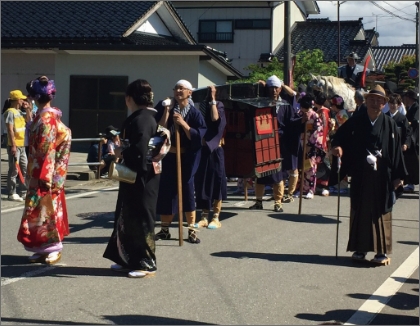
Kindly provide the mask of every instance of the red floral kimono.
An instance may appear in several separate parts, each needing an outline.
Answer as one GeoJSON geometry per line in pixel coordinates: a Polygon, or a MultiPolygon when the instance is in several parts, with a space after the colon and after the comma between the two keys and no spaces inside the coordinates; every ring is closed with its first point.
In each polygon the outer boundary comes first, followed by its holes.
{"type": "Polygon", "coordinates": [[[60,121],[61,111],[55,108],[44,108],[34,119],[30,127],[29,144],[28,173],[30,180],[23,215],[17,237],[18,241],[22,243],[27,251],[39,253],[48,253],[62,250],[62,239],[69,234],[69,230],[64,189],[70,153],[71,139],[71,130],[60,121]]]}

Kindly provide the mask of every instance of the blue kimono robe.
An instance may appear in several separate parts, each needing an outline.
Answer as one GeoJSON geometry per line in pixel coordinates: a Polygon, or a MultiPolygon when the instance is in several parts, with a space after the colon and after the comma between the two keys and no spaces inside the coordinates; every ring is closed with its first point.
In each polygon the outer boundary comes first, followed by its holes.
{"type": "Polygon", "coordinates": [[[225,169],[224,152],[221,144],[226,124],[226,120],[223,103],[218,101],[217,106],[219,117],[218,121],[212,121],[210,109],[206,110],[205,122],[207,126],[207,131],[204,137],[205,144],[202,149],[200,164],[195,179],[195,187],[197,208],[202,209],[210,210],[212,202],[212,200],[222,200],[227,198],[227,186],[225,169]]]}
{"type": "MultiPolygon", "coordinates": [[[[187,138],[185,133],[182,128],[179,128],[180,132],[181,156],[182,186],[183,212],[195,211],[194,182],[194,177],[197,171],[199,165],[202,145],[201,142],[206,132],[207,128],[203,117],[200,111],[190,104],[190,109],[184,119],[190,127],[191,140],[187,138]]],[[[177,176],[176,153],[169,152],[162,161],[162,168],[157,205],[157,214],[164,215],[171,215],[176,213],[178,209],[177,192],[177,176]]],[[[171,143],[175,148],[176,144],[176,138],[173,126],[174,124],[173,118],[174,110],[172,109],[169,114],[167,125],[167,129],[171,130],[171,143]]],[[[157,113],[155,117],[156,121],[159,122],[165,110],[161,100],[156,106],[157,113]]]]}

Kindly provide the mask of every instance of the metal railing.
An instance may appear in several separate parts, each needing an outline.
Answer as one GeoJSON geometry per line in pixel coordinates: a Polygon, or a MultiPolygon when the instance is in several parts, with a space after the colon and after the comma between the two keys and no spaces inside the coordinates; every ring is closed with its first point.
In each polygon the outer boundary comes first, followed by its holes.
{"type": "Polygon", "coordinates": [[[82,163],[84,162],[74,163],[70,163],[67,165],[72,166],[98,166],[98,168],[96,172],[96,179],[100,179],[100,172],[102,167],[101,165],[102,155],[102,151],[101,140],[105,138],[106,137],[102,137],[100,138],[83,138],[73,139],[70,141],[75,142],[93,142],[97,141],[98,143],[98,162],[91,162],[82,163]]]}

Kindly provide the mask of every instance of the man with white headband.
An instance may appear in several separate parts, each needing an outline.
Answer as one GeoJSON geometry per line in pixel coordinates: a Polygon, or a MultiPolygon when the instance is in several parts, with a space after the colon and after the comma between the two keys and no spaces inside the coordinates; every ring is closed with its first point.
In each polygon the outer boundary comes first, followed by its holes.
{"type": "Polygon", "coordinates": [[[284,202],[288,203],[293,201],[293,192],[295,191],[298,178],[298,163],[297,159],[302,119],[294,110],[290,102],[290,97],[286,101],[280,96],[286,92],[285,97],[291,96],[290,92],[293,92],[290,87],[283,85],[282,81],[274,75],[268,78],[266,82],[259,81],[267,87],[269,99],[276,101],[276,106],[277,118],[279,122],[280,150],[282,161],[282,170],[269,176],[257,179],[256,184],[256,194],[257,202],[249,209],[263,209],[262,203],[262,199],[264,192],[265,185],[273,185],[273,194],[275,202],[274,209],[275,212],[282,212],[283,210],[281,203],[284,202]],[[289,181],[288,194],[284,197],[284,185],[283,178],[289,171],[289,181]]]}
{"type": "MultiPolygon", "coordinates": [[[[197,171],[199,165],[201,153],[202,141],[207,129],[204,119],[200,111],[194,107],[191,97],[193,88],[189,81],[181,79],[176,84],[173,90],[173,98],[161,101],[154,107],[158,111],[155,117],[157,122],[164,127],[170,130],[171,134],[171,143],[176,145],[175,132],[175,125],[178,125],[180,133],[182,182],[182,192],[183,208],[186,218],[189,227],[194,227],[196,216],[196,212],[194,190],[194,177],[197,171]]],[[[163,168],[160,183],[157,205],[157,214],[160,214],[161,220],[161,229],[155,236],[155,240],[169,240],[171,236],[169,232],[169,227],[177,210],[177,174],[176,147],[172,146],[169,152],[162,161],[163,168]]],[[[188,240],[191,243],[200,243],[200,239],[197,236],[195,230],[189,228],[188,240]]]]}

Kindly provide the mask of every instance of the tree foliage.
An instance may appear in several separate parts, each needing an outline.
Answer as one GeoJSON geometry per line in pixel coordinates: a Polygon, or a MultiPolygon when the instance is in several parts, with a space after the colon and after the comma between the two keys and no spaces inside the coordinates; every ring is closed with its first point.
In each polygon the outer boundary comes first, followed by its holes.
{"type": "MultiPolygon", "coordinates": [[[[317,75],[337,76],[337,64],[334,62],[324,62],[324,58],[323,51],[319,49],[315,49],[313,50],[306,50],[298,53],[296,56],[293,79],[294,79],[294,85],[302,84],[307,85],[311,78],[310,73],[317,75]]],[[[239,80],[234,81],[234,83],[255,83],[259,80],[265,80],[270,76],[275,75],[281,79],[284,77],[284,66],[275,56],[271,62],[264,66],[257,64],[252,64],[244,69],[250,71],[249,76],[239,80]]]]}
{"type": "Polygon", "coordinates": [[[415,67],[415,55],[404,55],[400,62],[391,61],[384,65],[385,79],[395,82],[400,90],[409,89],[413,89],[415,85],[415,79],[408,78],[408,70],[413,67],[415,67]]]}
{"type": "Polygon", "coordinates": [[[296,61],[294,69],[294,81],[295,85],[303,84],[306,85],[311,80],[310,74],[328,76],[337,76],[337,62],[324,62],[324,56],[323,51],[319,49],[315,49],[313,50],[307,50],[300,52],[296,55],[296,61]]]}

